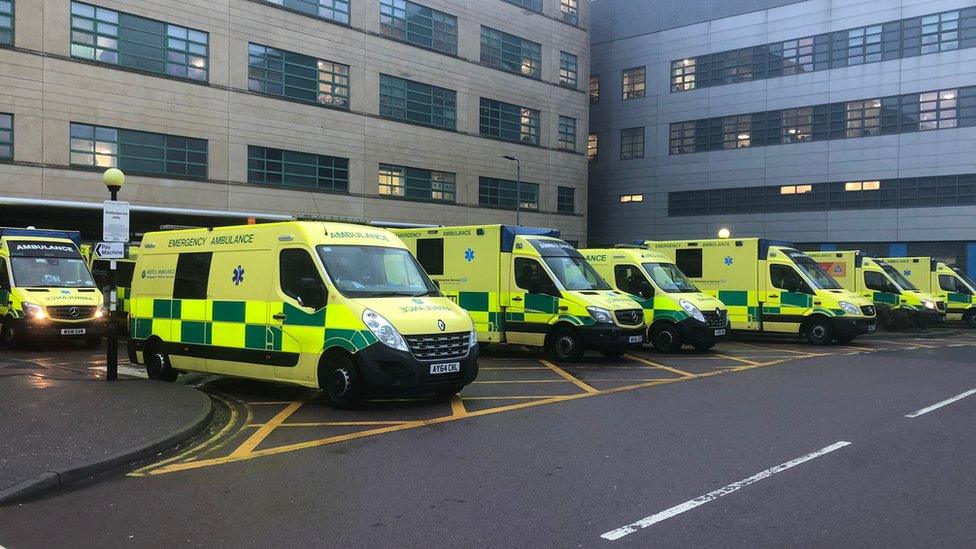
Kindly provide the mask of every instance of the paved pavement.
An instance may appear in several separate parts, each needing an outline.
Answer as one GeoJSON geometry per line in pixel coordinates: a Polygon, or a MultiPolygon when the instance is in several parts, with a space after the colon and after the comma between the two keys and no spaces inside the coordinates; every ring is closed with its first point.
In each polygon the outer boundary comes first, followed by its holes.
{"type": "Polygon", "coordinates": [[[69,483],[149,456],[173,446],[195,435],[206,427],[211,411],[211,400],[207,395],[187,386],[129,378],[111,382],[103,381],[104,370],[98,371],[97,357],[85,352],[94,363],[85,362],[83,368],[63,366],[51,359],[76,357],[78,350],[60,349],[45,360],[32,361],[30,353],[0,358],[0,502],[69,483]]]}
{"type": "MultiPolygon", "coordinates": [[[[411,415],[451,417],[460,412],[455,403],[443,403],[436,413],[417,403],[379,403],[344,418],[362,424],[369,415],[391,417],[409,427],[338,440],[314,431],[339,422],[310,395],[275,386],[240,385],[219,379],[201,384],[239,409],[239,433],[232,428],[215,437],[207,456],[177,454],[100,483],[0,511],[0,544],[10,547],[139,545],[172,546],[310,545],[428,547],[432,545],[503,546],[779,546],[788,545],[927,546],[968,547],[976,534],[976,485],[971,460],[976,447],[976,395],[949,401],[976,388],[976,342],[970,333],[921,339],[889,336],[818,350],[790,343],[756,341],[725,345],[718,352],[665,359],[653,354],[637,356],[666,368],[635,369],[644,362],[582,365],[563,371],[598,393],[590,393],[575,383],[538,383],[541,370],[511,370],[485,381],[528,381],[532,383],[486,383],[469,391],[475,397],[545,397],[521,408],[494,402],[490,408],[466,408],[484,401],[460,399],[465,415],[457,419],[410,423],[411,415]],[[268,435],[237,459],[167,470],[172,463],[191,463],[235,453],[262,429],[268,435]],[[571,386],[540,395],[491,392],[504,385],[530,388],[571,386]],[[652,379],[668,369],[686,372],[659,383],[627,380],[652,379]],[[646,525],[611,541],[603,537],[635,523],[646,525]],[[609,375],[623,385],[595,389],[609,375]],[[253,453],[283,447],[289,451],[253,453]]],[[[487,367],[537,367],[507,355],[486,360],[487,367]]],[[[376,426],[349,425],[354,434],[376,426]]]]}

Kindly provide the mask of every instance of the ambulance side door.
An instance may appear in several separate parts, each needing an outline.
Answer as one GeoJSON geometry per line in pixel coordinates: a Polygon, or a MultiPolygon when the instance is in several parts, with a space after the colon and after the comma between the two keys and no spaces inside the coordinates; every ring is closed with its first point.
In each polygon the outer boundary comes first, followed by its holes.
{"type": "Polygon", "coordinates": [[[762,331],[797,333],[803,320],[803,314],[812,304],[813,291],[793,265],[789,263],[781,263],[769,261],[767,265],[768,273],[768,284],[763,298],[762,331]]]}
{"type": "Polygon", "coordinates": [[[312,251],[305,247],[282,247],[278,253],[274,290],[275,300],[269,307],[268,330],[269,345],[289,356],[298,355],[298,364],[292,365],[275,368],[276,376],[280,378],[310,381],[315,377],[319,356],[324,346],[326,325],[326,314],[329,292],[312,251]]]}
{"type": "Polygon", "coordinates": [[[541,260],[533,257],[525,257],[513,256],[512,286],[510,294],[510,304],[505,314],[506,339],[508,343],[541,346],[545,344],[545,336],[549,326],[549,321],[554,314],[558,314],[559,292],[548,273],[541,264],[541,260]]]}
{"type": "Polygon", "coordinates": [[[885,275],[875,271],[863,270],[864,290],[863,295],[877,304],[882,303],[893,307],[899,304],[900,295],[897,290],[885,275]]]}
{"type": "Polygon", "coordinates": [[[613,268],[613,286],[626,294],[640,304],[645,313],[645,318],[649,324],[654,319],[654,306],[655,290],[641,268],[632,264],[615,264],[613,268]]]}
{"type": "Polygon", "coordinates": [[[964,311],[973,300],[973,296],[968,287],[953,274],[938,273],[938,297],[946,303],[948,312],[957,314],[964,311]]]}

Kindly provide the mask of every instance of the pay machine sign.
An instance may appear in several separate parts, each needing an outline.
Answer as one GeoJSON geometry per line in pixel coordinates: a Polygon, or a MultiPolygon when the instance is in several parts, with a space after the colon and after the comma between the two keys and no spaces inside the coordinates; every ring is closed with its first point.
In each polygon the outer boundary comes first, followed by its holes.
{"type": "Polygon", "coordinates": [[[122,242],[100,242],[94,246],[95,256],[101,259],[123,259],[125,256],[125,244],[122,242]]]}

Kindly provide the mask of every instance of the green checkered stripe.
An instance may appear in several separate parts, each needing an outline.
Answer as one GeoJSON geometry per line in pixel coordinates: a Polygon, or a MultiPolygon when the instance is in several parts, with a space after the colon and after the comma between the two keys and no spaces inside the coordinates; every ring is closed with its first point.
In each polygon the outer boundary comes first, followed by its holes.
{"type": "Polygon", "coordinates": [[[668,297],[655,297],[647,299],[631,294],[626,295],[641,306],[644,312],[645,320],[650,323],[660,320],[668,320],[674,322],[680,322],[690,317],[683,309],[674,309],[678,306],[668,297]]]}

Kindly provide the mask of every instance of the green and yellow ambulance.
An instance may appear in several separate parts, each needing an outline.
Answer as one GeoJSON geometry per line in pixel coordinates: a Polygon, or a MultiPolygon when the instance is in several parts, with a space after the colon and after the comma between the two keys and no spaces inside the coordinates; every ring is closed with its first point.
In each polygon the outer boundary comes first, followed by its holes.
{"type": "Polygon", "coordinates": [[[150,378],[174,380],[179,372],[205,372],[321,388],[333,406],[348,407],[365,397],[414,395],[453,396],[478,374],[477,336],[468,314],[439,291],[401,241],[386,229],[362,225],[316,222],[285,222],[147,233],[143,238],[132,281],[129,356],[131,362],[145,365],[150,378]]]}
{"type": "Polygon", "coordinates": [[[893,257],[883,259],[917,287],[945,302],[948,320],[965,322],[968,327],[976,329],[976,282],[962,270],[930,257],[893,257]]]}
{"type": "Polygon", "coordinates": [[[638,247],[618,247],[614,248],[596,248],[579,250],[584,257],[611,286],[629,296],[642,307],[647,325],[647,340],[660,352],[677,352],[684,345],[691,345],[699,350],[707,350],[730,335],[730,328],[726,306],[718,299],[702,292],[680,271],[671,259],[661,253],[638,247]]]}
{"type": "Polygon", "coordinates": [[[644,311],[628,296],[611,288],[574,247],[558,238],[558,231],[517,226],[482,225],[423,229],[400,229],[394,231],[412,251],[444,292],[469,312],[477,328],[479,342],[513,344],[545,349],[556,361],[572,361],[580,359],[586,350],[591,349],[613,358],[622,356],[628,348],[640,346],[644,339],[644,311]]]}
{"type": "Polygon", "coordinates": [[[915,327],[924,329],[930,324],[946,320],[946,309],[945,302],[917,288],[896,269],[883,260],[865,256],[860,251],[812,251],[807,253],[844,288],[872,300],[876,306],[879,323],[883,328],[896,328],[915,327]]]}
{"type": "Polygon", "coordinates": [[[846,290],[811,258],[788,243],[755,238],[739,239],[715,239],[688,241],[647,241],[643,244],[666,255],[697,287],[721,300],[728,308],[732,329],[737,331],[790,334],[798,335],[814,345],[826,345],[836,341],[843,343],[852,342],[858,335],[876,331],[876,309],[871,301],[846,290]]]}
{"type": "Polygon", "coordinates": [[[0,227],[0,340],[9,347],[15,347],[26,340],[57,339],[83,340],[88,347],[96,347],[101,343],[106,327],[107,313],[102,297],[79,250],[80,234],[74,231],[27,229],[0,227]]]}

